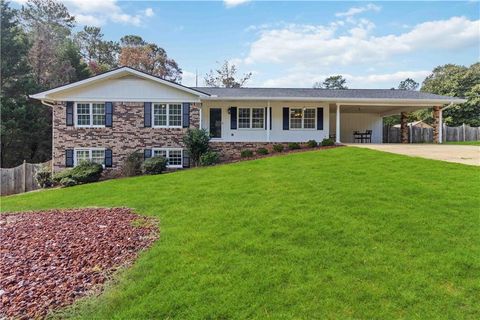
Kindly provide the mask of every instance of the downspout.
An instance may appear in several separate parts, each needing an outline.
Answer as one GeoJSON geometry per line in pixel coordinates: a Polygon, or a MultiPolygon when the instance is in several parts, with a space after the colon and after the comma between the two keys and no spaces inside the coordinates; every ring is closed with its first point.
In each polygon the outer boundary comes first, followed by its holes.
{"type": "Polygon", "coordinates": [[[52,108],[52,150],[51,155],[52,153],[51,166],[51,172],[53,176],[54,164],[54,155],[53,157],[54,151],[54,109],[53,111],[54,105],[50,102],[45,101],[47,100],[41,100],[41,103],[52,108]]]}

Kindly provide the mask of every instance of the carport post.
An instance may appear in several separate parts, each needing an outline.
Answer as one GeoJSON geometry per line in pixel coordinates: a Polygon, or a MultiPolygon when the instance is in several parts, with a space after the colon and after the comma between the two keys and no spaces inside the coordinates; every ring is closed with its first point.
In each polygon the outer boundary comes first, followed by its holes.
{"type": "Polygon", "coordinates": [[[443,119],[442,110],[440,107],[438,113],[439,120],[438,122],[439,126],[438,143],[441,144],[443,143],[443,119]]]}
{"type": "Polygon", "coordinates": [[[340,105],[338,104],[336,104],[336,140],[336,144],[340,144],[341,143],[340,140],[340,105]]]}

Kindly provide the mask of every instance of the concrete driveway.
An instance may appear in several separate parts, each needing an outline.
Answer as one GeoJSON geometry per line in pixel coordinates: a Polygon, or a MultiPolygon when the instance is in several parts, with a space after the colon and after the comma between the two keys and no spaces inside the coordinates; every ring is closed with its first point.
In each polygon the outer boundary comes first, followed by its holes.
{"type": "Polygon", "coordinates": [[[406,155],[409,156],[421,157],[429,159],[439,160],[470,165],[480,166],[480,147],[478,146],[433,144],[346,144],[355,147],[366,148],[381,151],[406,155]]]}

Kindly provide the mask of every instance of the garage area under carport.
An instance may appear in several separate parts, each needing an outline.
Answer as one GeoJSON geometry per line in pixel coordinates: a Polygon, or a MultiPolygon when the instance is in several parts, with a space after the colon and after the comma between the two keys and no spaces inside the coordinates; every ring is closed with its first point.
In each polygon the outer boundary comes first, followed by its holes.
{"type": "Polygon", "coordinates": [[[392,115],[401,115],[401,143],[408,143],[408,130],[407,119],[408,113],[421,109],[432,107],[435,122],[433,126],[434,128],[434,143],[441,143],[442,139],[442,111],[451,105],[443,107],[424,103],[419,103],[407,105],[402,105],[398,103],[379,103],[341,102],[333,104],[329,104],[330,118],[329,126],[330,130],[330,136],[335,139],[336,144],[347,143],[383,143],[383,118],[392,115]],[[359,137],[365,137],[365,139],[359,139],[359,137]]]}

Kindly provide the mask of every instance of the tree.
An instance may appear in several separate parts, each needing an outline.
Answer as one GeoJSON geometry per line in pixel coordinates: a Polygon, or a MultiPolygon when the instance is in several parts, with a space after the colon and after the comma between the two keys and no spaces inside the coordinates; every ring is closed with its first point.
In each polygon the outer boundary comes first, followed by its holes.
{"type": "Polygon", "coordinates": [[[169,58],[165,50],[155,44],[145,42],[140,36],[132,35],[128,35],[121,38],[120,43],[121,50],[120,51],[119,64],[123,66],[128,66],[160,77],[164,79],[176,82],[180,82],[181,80],[182,71],[174,59],[169,58]]]}
{"type": "Polygon", "coordinates": [[[5,2],[1,0],[1,29],[2,33],[1,42],[1,95],[0,100],[1,124],[0,128],[1,142],[1,167],[17,166],[24,160],[44,162],[50,158],[51,144],[50,109],[42,105],[29,103],[27,95],[38,90],[27,58],[30,47],[26,34],[19,24],[19,12],[11,7],[5,2]]]}
{"type": "Polygon", "coordinates": [[[70,15],[67,8],[62,3],[52,0],[29,0],[22,8],[22,20],[32,45],[29,51],[29,61],[35,76],[36,82],[44,89],[67,83],[75,76],[75,71],[71,65],[69,60],[61,59],[62,49],[71,33],[74,23],[74,17],[70,15]]]}
{"type": "Polygon", "coordinates": [[[315,88],[330,89],[349,89],[346,85],[346,79],[341,75],[333,75],[335,76],[330,76],[326,78],[323,82],[324,83],[316,82],[313,87],[315,88]]]}
{"type": "Polygon", "coordinates": [[[204,79],[207,86],[211,87],[215,87],[238,88],[243,87],[247,81],[251,78],[252,72],[244,74],[241,78],[237,78],[237,67],[233,64],[230,65],[228,61],[224,61],[223,65],[221,65],[218,69],[214,70],[210,70],[209,74],[206,74],[204,79]]]}
{"type": "Polygon", "coordinates": [[[77,33],[75,37],[75,41],[79,47],[81,55],[88,65],[92,74],[96,74],[115,68],[118,64],[118,57],[120,50],[120,46],[118,42],[102,40],[104,35],[99,27],[85,26],[83,30],[77,33]]]}
{"type": "Polygon", "coordinates": [[[418,83],[414,80],[410,78],[407,78],[399,83],[398,88],[400,90],[409,90],[413,91],[417,89],[419,87],[419,83],[418,83]]]}
{"type": "Polygon", "coordinates": [[[458,126],[464,123],[473,126],[480,126],[480,102],[479,96],[480,90],[479,86],[480,80],[480,63],[476,63],[468,67],[459,65],[449,64],[436,67],[430,75],[426,78],[422,84],[421,91],[426,92],[457,97],[467,98],[467,102],[463,104],[454,106],[444,111],[443,118],[446,124],[452,126],[458,126]]]}

